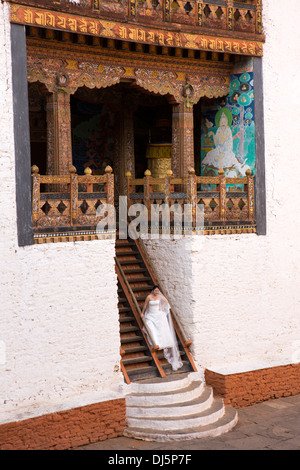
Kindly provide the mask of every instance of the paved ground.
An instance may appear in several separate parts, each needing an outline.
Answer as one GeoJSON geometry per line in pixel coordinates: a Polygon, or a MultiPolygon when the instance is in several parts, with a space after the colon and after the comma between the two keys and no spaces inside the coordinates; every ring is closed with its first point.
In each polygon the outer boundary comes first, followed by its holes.
{"type": "Polygon", "coordinates": [[[239,422],[233,430],[219,437],[180,442],[164,443],[149,442],[122,437],[88,445],[79,448],[76,450],[102,450],[111,451],[111,455],[115,455],[115,451],[163,451],[167,450],[172,451],[181,450],[185,451],[206,450],[300,450],[300,395],[296,396],[273,400],[238,410],[239,418],[239,422]]]}

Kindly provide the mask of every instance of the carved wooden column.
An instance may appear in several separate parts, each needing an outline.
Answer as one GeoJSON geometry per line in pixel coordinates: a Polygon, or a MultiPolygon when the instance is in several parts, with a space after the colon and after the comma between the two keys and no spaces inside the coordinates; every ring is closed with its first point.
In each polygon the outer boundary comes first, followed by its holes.
{"type": "Polygon", "coordinates": [[[67,175],[72,164],[72,149],[71,126],[70,94],[63,91],[58,91],[48,96],[47,103],[47,174],[67,175]]]}
{"type": "Polygon", "coordinates": [[[180,177],[187,176],[189,168],[194,168],[194,135],[193,112],[193,104],[186,102],[182,103],[176,104],[173,105],[172,130],[172,169],[174,176],[180,177]]]}

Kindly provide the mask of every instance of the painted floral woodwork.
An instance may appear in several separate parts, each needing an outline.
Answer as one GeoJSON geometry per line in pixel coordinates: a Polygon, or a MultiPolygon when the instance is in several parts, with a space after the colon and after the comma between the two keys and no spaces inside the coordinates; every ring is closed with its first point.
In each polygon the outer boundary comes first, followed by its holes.
{"type": "Polygon", "coordinates": [[[8,0],[13,4],[24,5],[28,7],[43,8],[47,10],[79,15],[94,18],[107,18],[118,21],[147,23],[169,29],[179,24],[189,28],[203,28],[218,31],[243,32],[260,35],[262,31],[262,0],[249,0],[237,2],[230,0],[217,0],[213,1],[197,0],[76,0],[58,0],[54,2],[50,0],[8,0]]]}
{"type": "Polygon", "coordinates": [[[224,62],[214,62],[214,67],[209,67],[205,61],[190,62],[176,57],[154,56],[130,52],[126,54],[115,49],[103,48],[89,49],[74,47],[70,50],[70,45],[59,42],[43,41],[30,37],[28,41],[28,79],[30,83],[38,81],[44,84],[51,93],[61,91],[72,95],[79,88],[85,86],[89,88],[105,88],[118,83],[123,79],[130,79],[143,89],[162,95],[171,95],[177,103],[184,103],[189,99],[190,103],[197,103],[202,96],[213,97],[221,97],[229,94],[229,81],[232,64],[224,62]],[[188,99],[184,91],[188,81],[191,88],[190,96],[188,99]]]}
{"type": "Polygon", "coordinates": [[[243,9],[241,2],[238,7],[232,8],[230,0],[226,3],[193,1],[187,2],[176,0],[172,1],[170,8],[166,10],[167,1],[160,1],[155,8],[153,0],[151,0],[151,8],[145,9],[145,2],[134,2],[126,5],[122,2],[99,2],[99,9],[88,7],[56,2],[43,2],[31,0],[17,2],[11,0],[11,22],[79,34],[85,34],[98,37],[166,47],[178,47],[187,49],[255,56],[261,56],[264,39],[262,34],[261,13],[261,0],[249,1],[243,9]],[[116,12],[116,8],[122,6],[126,7],[128,14],[116,12]],[[161,3],[165,4],[164,8],[160,7],[161,3]],[[164,20],[170,18],[169,22],[164,20]]]}

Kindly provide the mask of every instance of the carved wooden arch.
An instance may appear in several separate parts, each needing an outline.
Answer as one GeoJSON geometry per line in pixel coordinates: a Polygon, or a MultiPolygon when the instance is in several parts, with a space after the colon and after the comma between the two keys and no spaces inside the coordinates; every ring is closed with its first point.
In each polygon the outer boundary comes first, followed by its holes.
{"type": "MultiPolygon", "coordinates": [[[[225,96],[229,93],[229,78],[219,77],[219,81],[216,77],[202,76],[202,77],[197,74],[185,76],[183,80],[179,80],[175,72],[151,70],[152,69],[136,69],[134,79],[136,85],[145,90],[160,95],[170,95],[174,98],[174,102],[182,103],[189,99],[191,104],[196,104],[202,97],[213,98],[217,98],[225,96]],[[186,95],[185,91],[187,87],[190,91],[190,95],[186,95]]],[[[70,94],[74,94],[78,89],[84,86],[91,89],[96,88],[101,89],[109,87],[120,83],[122,78],[126,78],[123,67],[104,66],[93,73],[89,70],[85,69],[77,73],[67,71],[62,68],[55,74],[55,68],[50,72],[46,73],[44,69],[28,68],[28,80],[30,83],[39,82],[45,85],[48,91],[52,93],[59,91],[63,91],[70,94]]]]}
{"type": "Polygon", "coordinates": [[[151,92],[161,95],[171,95],[176,103],[183,103],[188,101],[193,104],[197,103],[201,97],[216,98],[225,96],[229,93],[230,69],[206,66],[191,67],[187,62],[179,69],[176,63],[171,64],[162,60],[154,63],[150,59],[142,61],[112,55],[108,57],[104,55],[97,54],[71,53],[63,48],[58,51],[35,47],[30,45],[28,49],[28,82],[38,81],[44,84],[50,93],[61,91],[71,94],[75,93],[77,89],[84,86],[88,88],[105,88],[120,83],[122,79],[129,79],[136,82],[139,87],[151,92]]]}
{"type": "Polygon", "coordinates": [[[44,84],[50,93],[54,93],[60,91],[70,94],[74,94],[77,90],[79,88],[84,86],[88,88],[105,88],[119,83],[124,72],[124,68],[106,65],[98,67],[98,70],[94,69],[88,64],[81,63],[73,70],[69,70],[69,67],[64,67],[56,61],[45,66],[44,65],[37,67],[29,62],[28,65],[28,81],[31,83],[39,81],[44,84]]]}
{"type": "Polygon", "coordinates": [[[206,74],[195,73],[185,74],[178,74],[174,71],[143,69],[137,69],[135,72],[136,81],[137,85],[146,90],[162,95],[172,95],[178,104],[188,101],[192,104],[196,104],[202,97],[215,98],[226,96],[229,92],[229,77],[206,74]]]}

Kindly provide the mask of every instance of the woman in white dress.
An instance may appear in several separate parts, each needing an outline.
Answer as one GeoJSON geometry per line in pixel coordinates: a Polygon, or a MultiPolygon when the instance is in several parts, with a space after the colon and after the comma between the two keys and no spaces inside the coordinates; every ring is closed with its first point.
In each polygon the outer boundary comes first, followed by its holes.
{"type": "Polygon", "coordinates": [[[147,296],[145,303],[142,310],[141,315],[145,322],[151,334],[153,340],[155,344],[153,345],[149,337],[148,339],[152,347],[156,345],[163,350],[165,357],[171,365],[173,370],[181,368],[183,364],[181,360],[178,346],[175,332],[170,311],[170,306],[166,298],[161,293],[158,287],[154,286],[151,294],[147,296]]]}

